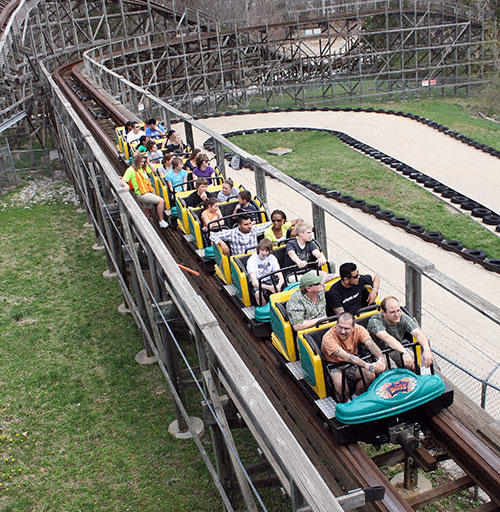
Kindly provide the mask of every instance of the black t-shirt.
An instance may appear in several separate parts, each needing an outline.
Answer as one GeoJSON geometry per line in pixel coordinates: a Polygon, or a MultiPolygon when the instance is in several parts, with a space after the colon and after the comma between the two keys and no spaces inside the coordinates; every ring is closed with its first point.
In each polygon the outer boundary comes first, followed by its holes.
{"type": "Polygon", "coordinates": [[[296,239],[292,239],[287,242],[285,250],[285,254],[284,263],[283,267],[288,267],[296,264],[292,261],[288,255],[289,251],[293,250],[300,259],[309,263],[316,260],[312,252],[318,248],[316,244],[311,241],[307,242],[304,248],[300,247],[296,239]]]}
{"type": "Polygon", "coordinates": [[[330,316],[334,315],[334,308],[342,307],[344,311],[356,314],[358,310],[367,305],[366,303],[367,297],[366,291],[364,288],[365,285],[373,286],[372,276],[368,275],[361,275],[359,281],[358,285],[348,288],[344,287],[339,279],[326,293],[326,301],[327,315],[330,316]]]}
{"type": "Polygon", "coordinates": [[[172,153],[176,154],[183,153],[185,147],[182,143],[180,144],[168,144],[165,149],[167,153],[172,153]]]}
{"type": "MultiPolygon", "coordinates": [[[[184,198],[184,200],[187,206],[192,207],[198,207],[202,205],[204,201],[201,198],[197,193],[197,191],[195,191],[188,196],[184,198]]],[[[207,199],[210,197],[214,197],[218,194],[217,193],[213,193],[207,192],[207,199]]]]}

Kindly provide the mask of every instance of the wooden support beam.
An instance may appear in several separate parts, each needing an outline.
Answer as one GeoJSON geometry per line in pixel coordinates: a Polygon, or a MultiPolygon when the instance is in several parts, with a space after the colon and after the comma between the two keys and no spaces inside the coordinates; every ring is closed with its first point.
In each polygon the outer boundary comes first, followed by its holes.
{"type": "Polygon", "coordinates": [[[223,409],[222,404],[210,371],[204,371],[203,375],[213,407],[225,436],[225,441],[227,445],[228,451],[244,501],[246,505],[246,509],[250,512],[257,512],[257,508],[253,498],[251,490],[245,475],[240,465],[236,447],[223,409]]]}
{"type": "Polygon", "coordinates": [[[500,507],[493,502],[491,501],[469,510],[469,512],[500,512],[500,507]]]}
{"type": "Polygon", "coordinates": [[[409,497],[407,501],[410,506],[415,509],[424,505],[458,492],[474,485],[474,483],[469,476],[465,475],[465,476],[431,489],[430,490],[415,496],[409,497]]]}

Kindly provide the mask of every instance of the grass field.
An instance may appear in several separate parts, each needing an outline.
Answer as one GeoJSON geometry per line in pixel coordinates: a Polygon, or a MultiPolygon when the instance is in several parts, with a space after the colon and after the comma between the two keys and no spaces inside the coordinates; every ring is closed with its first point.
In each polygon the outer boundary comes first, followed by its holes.
{"type": "Polygon", "coordinates": [[[397,215],[408,217],[411,222],[424,225],[427,230],[441,231],[447,239],[457,239],[463,242],[467,248],[481,248],[491,257],[500,258],[500,239],[469,217],[458,212],[409,180],[389,170],[377,161],[353,150],[328,133],[311,131],[295,132],[258,133],[232,137],[233,142],[250,153],[263,157],[277,168],[293,177],[299,177],[365,200],[369,203],[378,204],[383,208],[390,209],[397,215]],[[288,147],[294,152],[281,156],[268,155],[266,151],[275,147],[288,147]]]}
{"type": "MultiPolygon", "coordinates": [[[[142,340],[131,317],[119,314],[116,309],[122,298],[117,282],[103,279],[102,273],[106,268],[104,255],[90,249],[95,241],[93,230],[84,228],[85,216],[75,213],[75,207],[59,203],[8,208],[0,212],[0,293],[2,304],[0,311],[1,348],[0,405],[0,506],[1,512],[78,511],[211,511],[220,500],[194,443],[175,440],[168,432],[168,426],[175,418],[172,402],[158,366],[138,366],[133,357],[142,347],[142,340]]],[[[199,398],[192,397],[189,412],[199,416],[199,398]]]]}

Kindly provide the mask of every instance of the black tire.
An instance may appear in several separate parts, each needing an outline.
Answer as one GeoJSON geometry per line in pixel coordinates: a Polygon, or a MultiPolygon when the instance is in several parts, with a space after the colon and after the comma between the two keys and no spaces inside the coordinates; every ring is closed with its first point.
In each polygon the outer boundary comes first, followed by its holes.
{"type": "Polygon", "coordinates": [[[378,211],[378,214],[388,219],[392,219],[394,217],[394,213],[390,210],[386,210],[384,209],[378,211]]]}
{"type": "Polygon", "coordinates": [[[488,215],[492,214],[492,212],[488,209],[483,207],[480,207],[472,209],[471,214],[472,216],[480,218],[483,218],[488,215]]]}
{"type": "Polygon", "coordinates": [[[441,193],[440,194],[446,190],[450,190],[449,189],[447,186],[440,184],[442,183],[437,182],[438,184],[433,187],[434,192],[439,193],[441,193]]]}
{"type": "Polygon", "coordinates": [[[339,198],[341,195],[341,193],[337,190],[330,190],[326,192],[329,197],[335,198],[339,198]]]}
{"type": "Polygon", "coordinates": [[[395,216],[390,220],[396,224],[404,226],[408,226],[409,222],[409,220],[407,217],[399,216],[395,216]]]}
{"type": "Polygon", "coordinates": [[[413,168],[407,165],[403,165],[405,166],[402,169],[402,173],[407,176],[411,175],[412,173],[417,172],[413,168]]]}
{"type": "Polygon", "coordinates": [[[456,195],[451,198],[451,202],[455,204],[461,204],[466,201],[469,201],[469,199],[465,196],[458,194],[460,195],[456,195]]]}
{"type": "Polygon", "coordinates": [[[459,250],[462,250],[464,246],[463,243],[457,240],[445,240],[443,243],[445,246],[459,250]]]}
{"type": "Polygon", "coordinates": [[[468,211],[472,211],[474,209],[479,208],[482,206],[480,204],[476,202],[471,200],[466,200],[468,201],[464,201],[460,204],[460,208],[468,211]]]}
{"type": "Polygon", "coordinates": [[[380,210],[380,206],[375,204],[369,204],[365,207],[370,211],[374,213],[378,212],[380,210]]]}
{"type": "Polygon", "coordinates": [[[409,174],[409,178],[414,180],[418,180],[419,177],[423,176],[422,173],[418,172],[411,172],[413,173],[409,174]]]}
{"type": "Polygon", "coordinates": [[[500,270],[500,259],[491,258],[487,258],[485,261],[485,262],[499,270],[500,270]]]}
{"type": "Polygon", "coordinates": [[[435,231],[425,231],[424,235],[434,241],[440,242],[444,240],[444,236],[441,232],[435,231]]]}
{"type": "Polygon", "coordinates": [[[446,198],[451,198],[459,194],[454,190],[450,188],[447,188],[447,189],[441,192],[441,195],[446,198]]]}
{"type": "Polygon", "coordinates": [[[408,228],[417,233],[421,234],[425,232],[425,227],[421,225],[415,224],[410,224],[409,223],[408,228]]]}
{"type": "Polygon", "coordinates": [[[474,248],[470,249],[466,249],[462,252],[476,259],[483,261],[486,259],[486,255],[484,251],[479,249],[475,249],[474,248]]]}
{"type": "Polygon", "coordinates": [[[349,203],[353,200],[353,196],[351,195],[341,195],[341,198],[343,202],[349,203]]]}
{"type": "Polygon", "coordinates": [[[366,205],[366,201],[361,199],[354,199],[352,202],[353,205],[357,207],[362,207],[366,205]]]}
{"type": "Polygon", "coordinates": [[[484,216],[482,220],[485,224],[490,225],[499,225],[500,223],[500,216],[495,214],[490,214],[492,215],[488,215],[484,216]]]}
{"type": "Polygon", "coordinates": [[[416,178],[416,181],[419,183],[425,183],[428,179],[429,181],[429,176],[425,175],[426,174],[422,174],[416,178]]]}
{"type": "Polygon", "coordinates": [[[432,179],[429,179],[423,182],[424,187],[428,188],[432,188],[432,189],[440,183],[436,180],[432,179]]]}

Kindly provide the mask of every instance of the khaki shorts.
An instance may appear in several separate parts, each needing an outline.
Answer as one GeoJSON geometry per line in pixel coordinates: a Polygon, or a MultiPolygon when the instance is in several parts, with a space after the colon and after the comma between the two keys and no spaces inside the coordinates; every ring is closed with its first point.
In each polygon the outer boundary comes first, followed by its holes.
{"type": "Polygon", "coordinates": [[[147,206],[152,205],[157,205],[162,199],[161,197],[156,195],[152,193],[147,193],[145,194],[138,194],[137,199],[140,203],[147,206]]]}

